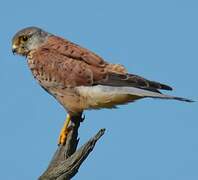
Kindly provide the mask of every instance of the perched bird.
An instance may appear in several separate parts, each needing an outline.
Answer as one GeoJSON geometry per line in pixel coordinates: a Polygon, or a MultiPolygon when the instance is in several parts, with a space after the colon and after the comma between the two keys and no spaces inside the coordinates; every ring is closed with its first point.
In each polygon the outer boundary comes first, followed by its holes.
{"type": "Polygon", "coordinates": [[[128,73],[124,66],[117,64],[111,64],[104,60],[99,56],[88,50],[67,40],[47,32],[37,27],[28,27],[17,32],[12,39],[12,49],[13,53],[24,56],[27,58],[28,65],[34,77],[43,88],[50,94],[57,99],[57,100],[65,109],[68,113],[67,117],[59,138],[59,144],[65,144],[68,132],[68,126],[72,116],[75,116],[88,109],[113,108],[119,105],[129,103],[139,99],[146,98],[172,99],[181,101],[192,102],[191,100],[179,97],[162,94],[159,90],[173,90],[170,86],[157,82],[148,80],[140,76],[128,73]]]}

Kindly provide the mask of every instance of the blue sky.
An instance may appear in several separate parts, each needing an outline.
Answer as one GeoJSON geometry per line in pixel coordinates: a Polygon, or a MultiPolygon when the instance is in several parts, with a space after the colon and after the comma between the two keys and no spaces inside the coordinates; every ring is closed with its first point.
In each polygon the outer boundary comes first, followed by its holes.
{"type": "MultiPolygon", "coordinates": [[[[56,148],[57,138],[66,114],[61,106],[36,84],[28,68],[24,58],[11,55],[11,39],[15,32],[22,28],[33,25],[38,26],[50,32],[67,38],[94,51],[108,61],[115,63],[122,63],[128,68],[129,72],[138,74],[147,78],[172,85],[175,90],[169,94],[187,97],[197,100],[198,85],[197,81],[198,53],[198,5],[197,1],[162,1],[104,0],[96,1],[90,0],[74,1],[42,1],[38,0],[30,1],[21,0],[15,1],[7,0],[1,2],[0,11],[1,28],[0,33],[0,79],[1,83],[0,104],[0,161],[1,179],[8,180],[28,180],[35,179],[43,172],[56,148]]],[[[198,180],[198,107],[197,103],[190,104],[181,102],[146,99],[120,108],[116,110],[105,110],[85,112],[86,118],[80,129],[81,145],[101,128],[107,128],[106,133],[98,143],[94,151],[83,165],[74,180],[91,179],[97,180],[104,179],[162,180],[198,180]]]]}

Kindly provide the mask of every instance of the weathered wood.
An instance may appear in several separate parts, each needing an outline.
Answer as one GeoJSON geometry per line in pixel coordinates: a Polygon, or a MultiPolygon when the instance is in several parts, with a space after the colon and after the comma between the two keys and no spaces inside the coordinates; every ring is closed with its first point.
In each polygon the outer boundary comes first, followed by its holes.
{"type": "Polygon", "coordinates": [[[80,120],[83,120],[81,113],[79,116],[73,117],[71,122],[69,128],[71,128],[68,135],[67,140],[65,145],[60,145],[57,149],[47,169],[39,178],[39,180],[70,180],[77,173],[80,166],[88,156],[90,153],[94,148],[96,143],[99,139],[104,133],[106,129],[102,129],[93,137],[90,140],[77,150],[76,151],[79,140],[78,137],[78,130],[80,126],[80,120]]]}

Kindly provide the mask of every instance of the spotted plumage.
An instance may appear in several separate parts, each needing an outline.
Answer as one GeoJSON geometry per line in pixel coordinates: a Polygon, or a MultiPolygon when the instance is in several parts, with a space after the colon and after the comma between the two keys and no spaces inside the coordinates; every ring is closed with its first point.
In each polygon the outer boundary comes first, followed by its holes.
{"type": "Polygon", "coordinates": [[[170,86],[153,81],[148,80],[142,77],[128,73],[125,67],[121,65],[109,63],[94,53],[65,39],[54,35],[36,27],[30,27],[21,30],[13,37],[12,44],[13,52],[23,56],[27,57],[29,67],[34,77],[43,88],[58,100],[59,103],[72,115],[78,114],[87,109],[111,108],[137,100],[137,99],[148,98],[173,99],[183,101],[192,102],[190,100],[183,98],[166,95],[161,93],[159,90],[173,90],[170,86]]]}

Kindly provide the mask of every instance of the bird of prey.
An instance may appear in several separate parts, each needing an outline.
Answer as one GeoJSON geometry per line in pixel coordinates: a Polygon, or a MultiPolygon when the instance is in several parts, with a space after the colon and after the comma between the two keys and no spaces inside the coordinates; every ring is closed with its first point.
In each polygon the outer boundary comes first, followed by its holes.
{"type": "Polygon", "coordinates": [[[154,81],[148,80],[140,76],[128,73],[124,66],[117,64],[113,64],[109,63],[94,53],[82,47],[67,40],[47,32],[37,27],[28,27],[17,32],[12,39],[12,50],[14,54],[25,56],[29,67],[34,77],[42,87],[58,101],[65,109],[68,113],[65,123],[59,137],[59,144],[65,144],[68,132],[68,126],[72,116],[75,116],[81,113],[85,110],[92,109],[109,108],[113,108],[120,105],[132,102],[139,99],[146,98],[172,99],[181,101],[192,102],[189,99],[162,94],[159,90],[173,90],[170,86],[154,81]]]}

